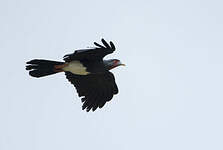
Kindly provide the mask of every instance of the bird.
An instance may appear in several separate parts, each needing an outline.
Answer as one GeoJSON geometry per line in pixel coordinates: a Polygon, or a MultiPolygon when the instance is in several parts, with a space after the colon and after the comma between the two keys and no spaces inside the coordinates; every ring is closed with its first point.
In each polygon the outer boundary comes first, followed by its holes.
{"type": "Polygon", "coordinates": [[[107,55],[112,53],[116,50],[115,46],[111,40],[108,44],[103,38],[101,40],[102,44],[98,44],[97,42],[94,42],[94,47],[83,49],[76,49],[73,53],[65,55],[63,58],[64,61],[57,61],[41,59],[34,59],[26,62],[26,70],[28,70],[30,76],[38,78],[62,72],[65,72],[65,75],[69,82],[75,86],[78,95],[81,99],[82,103],[82,110],[86,110],[88,113],[90,110],[94,111],[98,108],[102,108],[106,103],[112,99],[114,95],[118,94],[119,91],[113,74],[110,70],[119,66],[126,66],[118,59],[114,59],[104,60],[103,58],[107,55]]]}

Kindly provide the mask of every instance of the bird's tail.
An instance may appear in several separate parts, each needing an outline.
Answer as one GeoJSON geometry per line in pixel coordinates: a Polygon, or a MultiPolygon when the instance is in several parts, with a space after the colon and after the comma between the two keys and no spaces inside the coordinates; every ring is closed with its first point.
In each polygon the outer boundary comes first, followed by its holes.
{"type": "Polygon", "coordinates": [[[28,65],[26,66],[26,70],[30,70],[29,71],[30,76],[35,77],[41,77],[53,74],[64,71],[62,69],[65,64],[64,62],[53,61],[49,60],[35,59],[27,62],[28,65]]]}

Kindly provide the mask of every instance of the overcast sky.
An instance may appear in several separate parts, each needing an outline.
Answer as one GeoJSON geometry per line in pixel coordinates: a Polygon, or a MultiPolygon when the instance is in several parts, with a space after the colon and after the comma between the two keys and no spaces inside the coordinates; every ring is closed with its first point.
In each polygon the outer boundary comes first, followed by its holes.
{"type": "Polygon", "coordinates": [[[0,150],[7,150],[107,150],[202,150],[223,150],[223,108],[223,19],[222,0],[148,0],[126,1],[114,0],[110,1],[102,0],[66,0],[62,1],[52,0],[1,0],[0,5],[0,28],[1,72],[0,85],[1,89],[0,104],[0,150]],[[117,49],[114,54],[107,56],[106,58],[117,58],[127,65],[126,67],[119,67],[113,70],[120,92],[108,103],[103,108],[96,111],[87,113],[81,110],[81,102],[73,86],[67,81],[62,73],[38,79],[30,77],[25,69],[25,62],[35,58],[41,58],[57,60],[61,60],[64,55],[72,52],[76,49],[92,46],[94,41],[100,42],[101,37],[113,41],[117,49]]]}

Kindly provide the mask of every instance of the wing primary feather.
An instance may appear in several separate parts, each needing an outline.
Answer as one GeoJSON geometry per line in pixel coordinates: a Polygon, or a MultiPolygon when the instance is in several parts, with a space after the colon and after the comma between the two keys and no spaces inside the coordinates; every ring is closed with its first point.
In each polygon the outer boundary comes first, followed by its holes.
{"type": "Polygon", "coordinates": [[[93,106],[92,111],[94,111],[98,108],[100,100],[101,97],[102,99],[101,94],[102,93],[98,93],[96,97],[95,96],[95,101],[93,105],[92,104],[92,108],[93,106]]]}
{"type": "Polygon", "coordinates": [[[105,104],[106,102],[111,100],[113,96],[111,89],[111,86],[110,88],[108,83],[104,88],[104,92],[101,100],[98,105],[99,108],[102,108],[105,104]]]}
{"type": "Polygon", "coordinates": [[[111,48],[107,42],[103,39],[101,40],[103,44],[104,44],[106,48],[111,49],[111,48]]]}
{"type": "Polygon", "coordinates": [[[106,103],[107,98],[106,97],[105,93],[102,93],[102,96],[98,104],[98,105],[100,109],[100,105],[106,103]]]}
{"type": "Polygon", "coordinates": [[[80,99],[82,100],[81,101],[82,103],[86,101],[86,98],[84,97],[80,99]]]}
{"type": "Polygon", "coordinates": [[[89,112],[93,107],[92,106],[95,102],[95,96],[90,96],[92,97],[87,97],[87,102],[86,106],[87,104],[86,111],[89,112]]]}
{"type": "Polygon", "coordinates": [[[112,41],[110,41],[111,49],[115,50],[115,46],[112,41]]]}
{"type": "Polygon", "coordinates": [[[84,102],[84,104],[82,106],[82,110],[84,110],[87,106],[87,98],[85,97],[83,98],[82,98],[84,102]]]}
{"type": "Polygon", "coordinates": [[[94,103],[96,95],[96,92],[92,89],[86,94],[87,100],[87,105],[86,103],[87,107],[87,112],[90,111],[91,107],[92,109],[92,104],[94,103]]]}
{"type": "Polygon", "coordinates": [[[94,43],[95,45],[99,47],[104,49],[105,47],[95,42],[94,43]]]}
{"type": "Polygon", "coordinates": [[[114,76],[111,72],[107,72],[103,74],[94,74],[86,76],[83,76],[75,75],[69,72],[65,72],[66,78],[73,84],[76,89],[78,93],[81,98],[82,103],[83,102],[82,106],[82,110],[84,110],[85,109],[88,113],[90,110],[94,111],[98,108],[102,108],[106,103],[106,102],[111,100],[113,96],[113,95],[118,93],[118,88],[115,82],[115,80],[114,76]]]}
{"type": "Polygon", "coordinates": [[[104,102],[99,104],[99,108],[101,108],[105,105],[106,101],[104,102]]]}

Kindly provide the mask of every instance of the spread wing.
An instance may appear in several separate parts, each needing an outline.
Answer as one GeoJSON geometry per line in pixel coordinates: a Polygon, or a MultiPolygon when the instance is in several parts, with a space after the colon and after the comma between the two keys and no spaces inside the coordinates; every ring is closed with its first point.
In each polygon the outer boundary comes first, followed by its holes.
{"type": "Polygon", "coordinates": [[[98,60],[103,59],[103,57],[114,52],[115,48],[115,46],[110,40],[110,46],[104,39],[100,40],[102,41],[103,45],[97,44],[99,43],[94,42],[94,44],[96,47],[90,49],[76,50],[74,53],[65,55],[64,58],[65,61],[68,62],[72,61],[73,60],[98,60]]]}
{"type": "Polygon", "coordinates": [[[108,72],[100,74],[91,74],[83,76],[79,75],[75,75],[69,72],[65,72],[66,77],[75,87],[78,93],[79,97],[83,97],[81,99],[83,103],[82,109],[84,110],[86,107],[87,112],[91,110],[91,108],[94,112],[98,107],[101,108],[105,105],[106,102],[111,100],[113,96],[113,95],[118,93],[118,88],[115,82],[115,80],[114,75],[110,72],[108,72]]]}

